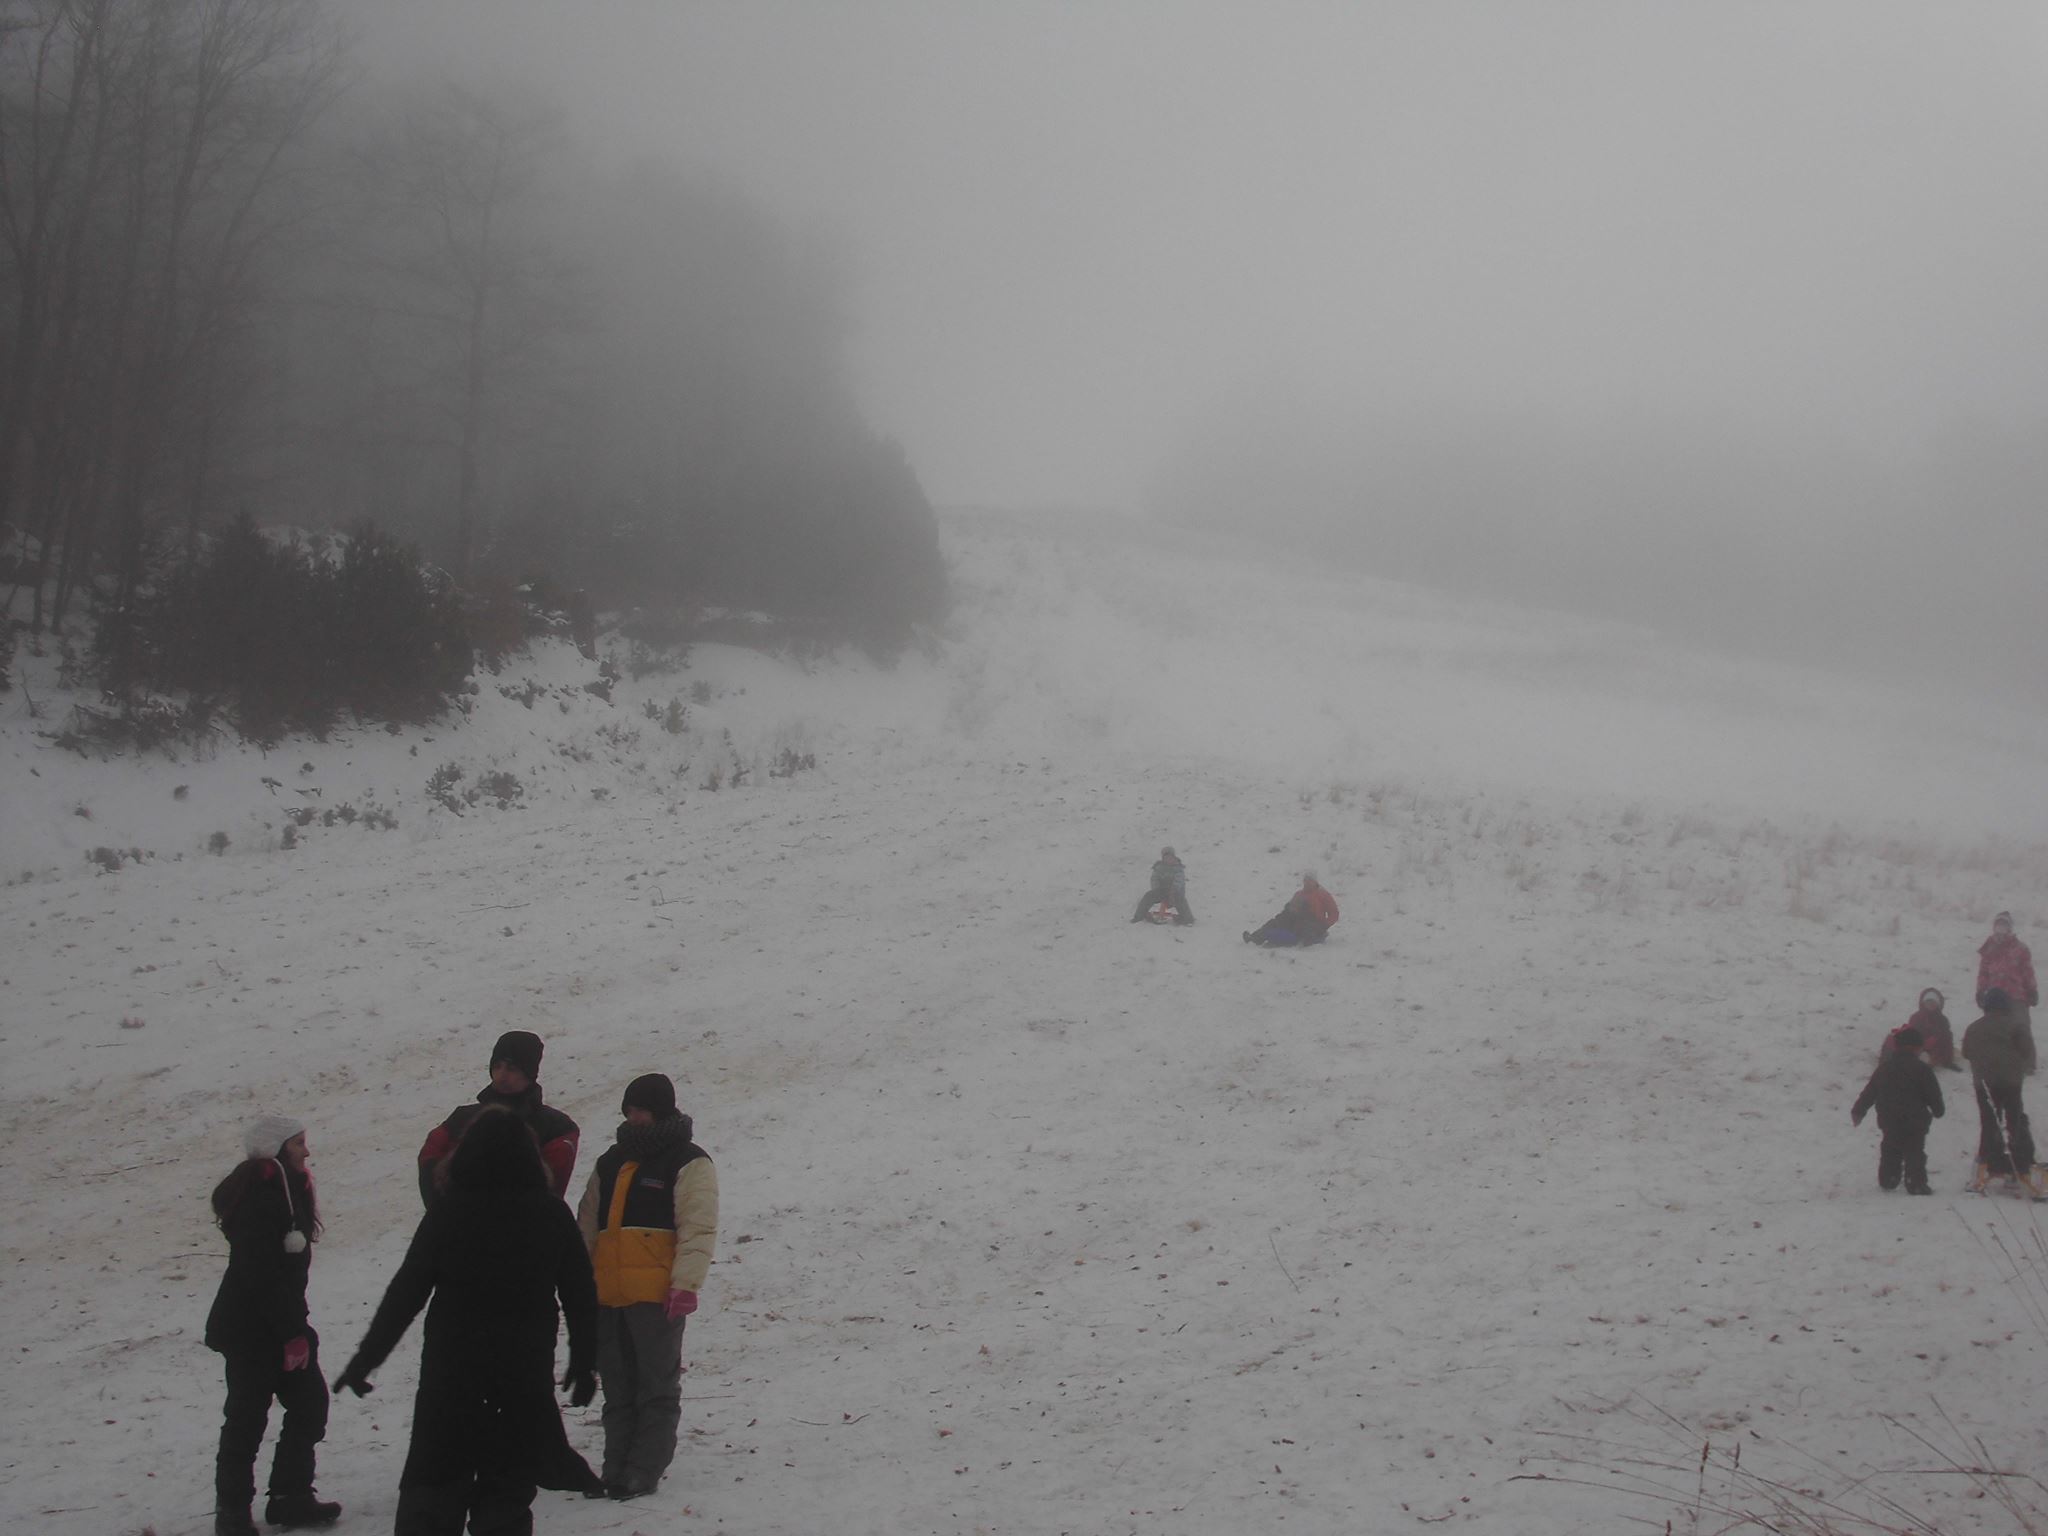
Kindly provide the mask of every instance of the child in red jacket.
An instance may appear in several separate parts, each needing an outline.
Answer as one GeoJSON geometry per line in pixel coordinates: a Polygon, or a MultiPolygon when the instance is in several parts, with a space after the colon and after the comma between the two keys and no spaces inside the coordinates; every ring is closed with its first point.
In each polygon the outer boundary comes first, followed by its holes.
{"type": "Polygon", "coordinates": [[[1329,892],[1321,886],[1313,873],[1303,873],[1301,886],[1289,899],[1283,910],[1259,928],[1242,934],[1244,942],[1270,947],[1302,946],[1322,943],[1340,916],[1337,904],[1329,892]]]}

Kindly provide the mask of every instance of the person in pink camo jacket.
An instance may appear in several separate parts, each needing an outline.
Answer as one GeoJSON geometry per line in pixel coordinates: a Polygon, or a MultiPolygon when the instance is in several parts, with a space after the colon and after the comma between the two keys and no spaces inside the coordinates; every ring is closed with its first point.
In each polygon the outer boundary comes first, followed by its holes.
{"type": "Polygon", "coordinates": [[[2032,1008],[2039,1005],[2039,991],[2030,950],[2015,934],[2012,913],[2001,910],[1994,919],[1993,932],[1979,950],[1980,960],[1976,984],[1976,1001],[1981,1009],[1987,992],[1996,989],[2004,992],[2022,1023],[2030,1027],[2032,1008]]]}

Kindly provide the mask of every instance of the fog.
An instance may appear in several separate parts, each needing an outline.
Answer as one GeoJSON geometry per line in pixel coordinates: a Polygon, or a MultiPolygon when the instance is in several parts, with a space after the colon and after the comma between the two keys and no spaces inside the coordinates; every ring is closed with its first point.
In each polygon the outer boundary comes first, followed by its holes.
{"type": "Polygon", "coordinates": [[[371,70],[540,86],[591,140],[624,158],[650,149],[715,175],[850,256],[853,364],[863,405],[938,502],[1116,508],[1255,531],[1404,575],[1655,620],[1715,641],[1928,672],[1950,685],[2018,688],[2033,709],[2048,701],[2048,452],[2048,14],[2035,4],[1396,5],[677,4],[670,0],[356,0],[371,70]]]}

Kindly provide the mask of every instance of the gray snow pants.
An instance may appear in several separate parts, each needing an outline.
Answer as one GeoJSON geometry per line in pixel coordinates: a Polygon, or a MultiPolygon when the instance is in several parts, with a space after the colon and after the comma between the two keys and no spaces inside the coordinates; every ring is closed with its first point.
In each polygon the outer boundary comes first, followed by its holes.
{"type": "Polygon", "coordinates": [[[667,1320],[659,1303],[636,1303],[621,1307],[603,1306],[598,1309],[597,1368],[603,1387],[604,1454],[602,1476],[606,1484],[651,1490],[668,1467],[676,1449],[680,1416],[681,1349],[686,1319],[667,1320]]]}

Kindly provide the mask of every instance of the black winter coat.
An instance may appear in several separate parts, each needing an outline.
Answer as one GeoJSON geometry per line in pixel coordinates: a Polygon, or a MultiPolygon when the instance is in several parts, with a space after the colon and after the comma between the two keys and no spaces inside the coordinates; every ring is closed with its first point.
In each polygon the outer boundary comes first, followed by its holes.
{"type": "Polygon", "coordinates": [[[594,1368],[598,1306],[590,1260],[575,1219],[557,1197],[540,1190],[457,1190],[446,1193],[421,1220],[398,1272],[387,1289],[349,1371],[368,1376],[386,1359],[423,1305],[427,1311],[411,1446],[400,1487],[436,1486],[458,1481],[481,1465],[508,1464],[526,1467],[543,1487],[572,1487],[589,1474],[567,1447],[554,1394],[553,1364],[558,1321],[557,1297],[568,1327],[570,1372],[594,1368]]]}
{"type": "Polygon", "coordinates": [[[431,1207],[439,1196],[439,1172],[477,1116],[487,1108],[504,1108],[516,1116],[534,1136],[557,1196],[566,1196],[581,1139],[578,1125],[565,1112],[544,1103],[541,1085],[535,1082],[520,1094],[508,1095],[488,1086],[478,1094],[475,1102],[457,1107],[428,1137],[418,1156],[419,1187],[423,1206],[431,1207]]]}
{"type": "Polygon", "coordinates": [[[267,1161],[257,1163],[237,1203],[225,1214],[222,1224],[230,1248],[228,1264],[206,1323],[204,1345],[223,1354],[260,1354],[280,1350],[287,1340],[309,1335],[307,1293],[311,1256],[310,1245],[293,1254],[285,1250],[286,1234],[296,1229],[310,1240],[314,1224],[312,1191],[304,1173],[284,1173],[282,1163],[267,1161]],[[289,1204],[284,1182],[290,1180],[289,1204]]]}
{"type": "Polygon", "coordinates": [[[1944,1114],[1943,1096],[1932,1068],[1915,1053],[1896,1052],[1881,1062],[1852,1108],[1852,1116],[1858,1121],[1874,1104],[1880,1128],[1888,1133],[1924,1134],[1932,1120],[1944,1114]]]}

